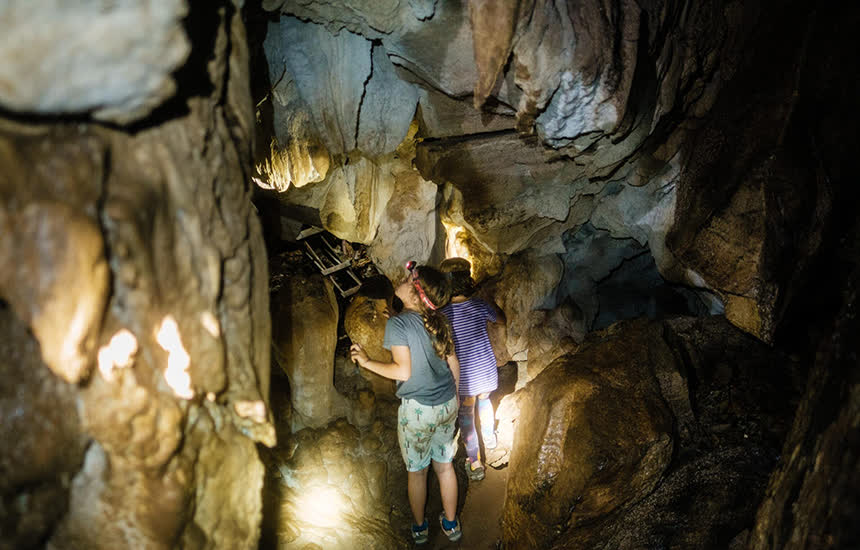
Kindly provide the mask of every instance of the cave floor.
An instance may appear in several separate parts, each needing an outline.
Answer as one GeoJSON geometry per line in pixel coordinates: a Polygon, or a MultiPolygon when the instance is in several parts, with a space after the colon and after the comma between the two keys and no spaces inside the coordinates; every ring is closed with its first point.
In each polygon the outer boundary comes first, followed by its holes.
{"type": "Polygon", "coordinates": [[[500,523],[507,479],[507,468],[497,469],[487,466],[485,479],[471,483],[466,492],[460,515],[463,533],[461,540],[456,542],[450,542],[438,526],[438,519],[431,523],[430,540],[427,548],[437,550],[458,548],[472,550],[488,550],[498,548],[501,537],[500,523]]]}

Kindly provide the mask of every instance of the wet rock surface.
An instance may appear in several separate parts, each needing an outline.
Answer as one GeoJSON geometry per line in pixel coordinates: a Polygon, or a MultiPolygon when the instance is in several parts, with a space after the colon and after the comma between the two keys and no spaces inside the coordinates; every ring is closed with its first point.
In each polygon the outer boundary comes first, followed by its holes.
{"type": "MultiPolygon", "coordinates": [[[[738,331],[720,317],[701,319],[679,318],[662,322],[620,323],[603,332],[591,334],[577,354],[558,360],[522,390],[502,401],[500,419],[511,418],[512,410],[519,413],[511,458],[503,534],[509,547],[586,548],[625,548],[666,547],[727,548],[733,540],[745,541],[770,473],[780,457],[780,450],[804,377],[798,358],[776,352],[738,331]],[[530,437],[535,425],[553,426],[553,413],[532,411],[553,411],[550,387],[560,384],[559,373],[565,371],[564,384],[571,385],[583,379],[576,369],[593,369],[609,378],[614,369],[624,372],[639,368],[649,371],[658,400],[669,405],[672,411],[665,434],[670,435],[674,449],[665,458],[646,491],[637,493],[635,484],[606,485],[601,468],[586,466],[603,464],[612,474],[608,479],[619,480],[619,463],[646,470],[645,465],[630,464],[631,451],[597,453],[603,443],[584,437],[585,429],[576,430],[575,415],[558,409],[555,422],[568,427],[537,443],[530,437]],[[578,490],[567,499],[555,489],[557,480],[572,470],[584,474],[578,490]],[[545,476],[546,491],[541,491],[540,464],[550,464],[562,460],[558,476],[545,476]],[[530,512],[532,521],[543,521],[543,528],[518,531],[520,515],[530,512]],[[589,492],[599,491],[608,506],[591,516],[585,515],[595,508],[589,492]],[[603,462],[588,460],[603,456],[603,462]],[[532,538],[535,531],[544,538],[532,538]]],[[[605,420],[611,414],[627,420],[636,407],[601,400],[596,391],[587,426],[596,433],[601,425],[610,427],[600,432],[606,442],[621,436],[626,430],[605,420]]],[[[511,427],[500,426],[501,442],[510,445],[511,427]]],[[[571,394],[557,389],[559,396],[571,394]]]]}
{"type": "Polygon", "coordinates": [[[514,438],[502,524],[505,543],[513,548],[551,547],[568,533],[623,506],[636,502],[651,492],[668,466],[676,443],[672,435],[673,416],[662,397],[650,358],[652,337],[644,323],[626,329],[622,326],[600,346],[583,346],[577,353],[560,357],[528,384],[517,399],[519,407],[518,427],[514,438]]]}

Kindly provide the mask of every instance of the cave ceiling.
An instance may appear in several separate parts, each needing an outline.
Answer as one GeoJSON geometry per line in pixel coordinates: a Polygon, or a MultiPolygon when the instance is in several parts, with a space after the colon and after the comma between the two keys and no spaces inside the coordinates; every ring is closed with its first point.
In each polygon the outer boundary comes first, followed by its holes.
{"type": "MultiPolygon", "coordinates": [[[[819,541],[856,541],[858,386],[857,351],[857,204],[850,201],[856,161],[858,112],[857,8],[761,1],[367,0],[128,0],[82,2],[11,0],[0,7],[0,379],[0,485],[0,548],[257,548],[263,519],[264,446],[308,468],[289,482],[313,483],[324,455],[344,466],[322,471],[332,491],[364,476],[356,505],[390,541],[387,466],[398,462],[394,435],[374,417],[391,385],[362,377],[339,349],[342,325],[341,303],[297,251],[273,258],[266,244],[291,240],[303,225],[319,225],[342,240],[362,244],[381,273],[398,279],[405,259],[434,263],[451,254],[470,257],[481,294],[506,312],[505,332],[491,335],[499,364],[534,384],[508,401],[523,430],[546,435],[521,437],[505,510],[509,540],[561,541],[557,547],[613,547],[643,515],[661,518],[652,497],[609,532],[596,522],[578,539],[556,529],[569,519],[584,523],[651,493],[682,511],[697,494],[674,491],[706,486],[732,509],[743,472],[755,470],[755,486],[732,521],[733,548],[809,548],[819,541]],[[765,455],[738,447],[671,469],[687,443],[702,436],[707,452],[720,437],[745,439],[755,424],[774,435],[765,455]],[[604,467],[616,457],[611,506],[602,508],[604,467]],[[615,321],[677,313],[724,314],[695,319],[615,321]],[[798,387],[798,401],[770,388],[772,381],[798,387]],[[623,461],[638,452],[647,459],[645,473],[623,461]],[[272,393],[269,379],[279,364],[285,373],[272,393]],[[774,419],[752,419],[775,400],[774,419]],[[589,399],[602,390],[610,408],[589,399]],[[578,469],[563,462],[591,455],[578,469]],[[580,441],[594,429],[593,446],[580,441]]],[[[283,524],[297,541],[289,507],[304,508],[304,490],[292,486],[283,524]]],[[[373,304],[363,314],[383,323],[383,308],[373,304]]],[[[713,512],[714,529],[725,530],[724,515],[713,512]]]]}
{"type": "MultiPolygon", "coordinates": [[[[652,255],[658,279],[694,290],[703,311],[726,312],[733,323],[767,341],[772,338],[786,295],[796,286],[790,275],[776,273],[785,227],[797,223],[813,232],[803,247],[815,246],[816,223],[805,204],[827,209],[827,193],[811,191],[793,201],[797,208],[777,212],[768,205],[772,195],[754,175],[775,167],[785,173],[782,189],[790,188],[792,175],[780,137],[792,114],[793,81],[786,70],[777,81],[765,81],[739,59],[769,55],[750,30],[763,14],[758,3],[614,2],[606,4],[532,0],[516,2],[360,2],[266,1],[261,6],[271,14],[255,31],[266,80],[258,107],[258,183],[276,192],[282,217],[322,226],[339,237],[386,251],[373,257],[391,277],[405,259],[434,260],[445,253],[441,244],[455,227],[469,241],[472,257],[505,259],[518,254],[559,254],[577,263],[545,306],[588,293],[619,266],[631,239],[652,255]],[[416,169],[421,180],[438,186],[436,225],[389,219],[380,226],[387,203],[406,192],[403,175],[416,169]],[[770,91],[756,95],[749,116],[761,111],[760,123],[741,131],[725,113],[737,104],[733,96],[718,103],[719,95],[740,94],[751,78],[770,91]],[[610,236],[591,250],[570,248],[585,226],[610,236]],[[416,233],[432,246],[376,246],[379,240],[406,243],[404,235],[416,233]],[[769,166],[760,162],[764,150],[780,151],[769,166]],[[594,254],[617,258],[609,268],[594,254]]],[[[774,65],[796,63],[802,52],[783,32],[785,51],[774,65]]],[[[788,22],[802,32],[802,21],[788,22]]]]}

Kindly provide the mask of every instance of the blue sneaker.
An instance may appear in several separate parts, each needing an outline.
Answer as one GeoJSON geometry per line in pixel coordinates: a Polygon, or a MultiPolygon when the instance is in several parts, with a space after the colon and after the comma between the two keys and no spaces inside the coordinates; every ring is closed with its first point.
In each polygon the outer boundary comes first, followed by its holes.
{"type": "Polygon", "coordinates": [[[459,519],[455,517],[452,527],[446,529],[446,525],[450,526],[452,524],[445,517],[444,512],[442,512],[439,517],[442,530],[451,542],[457,541],[461,538],[462,534],[459,519]]]}
{"type": "Polygon", "coordinates": [[[416,545],[422,545],[428,542],[429,534],[429,524],[426,517],[422,525],[417,525],[413,524],[411,529],[413,540],[416,545]]]}

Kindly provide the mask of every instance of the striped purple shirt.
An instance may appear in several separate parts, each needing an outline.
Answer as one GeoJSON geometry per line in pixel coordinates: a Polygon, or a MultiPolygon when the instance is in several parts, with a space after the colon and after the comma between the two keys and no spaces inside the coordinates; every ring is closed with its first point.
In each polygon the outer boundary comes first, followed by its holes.
{"type": "Polygon", "coordinates": [[[456,355],[460,365],[460,380],[459,395],[472,396],[495,390],[498,386],[498,374],[495,355],[490,342],[487,330],[487,321],[495,322],[497,318],[494,308],[479,298],[471,298],[464,302],[456,303],[452,302],[439,310],[448,318],[451,324],[456,355]]]}

